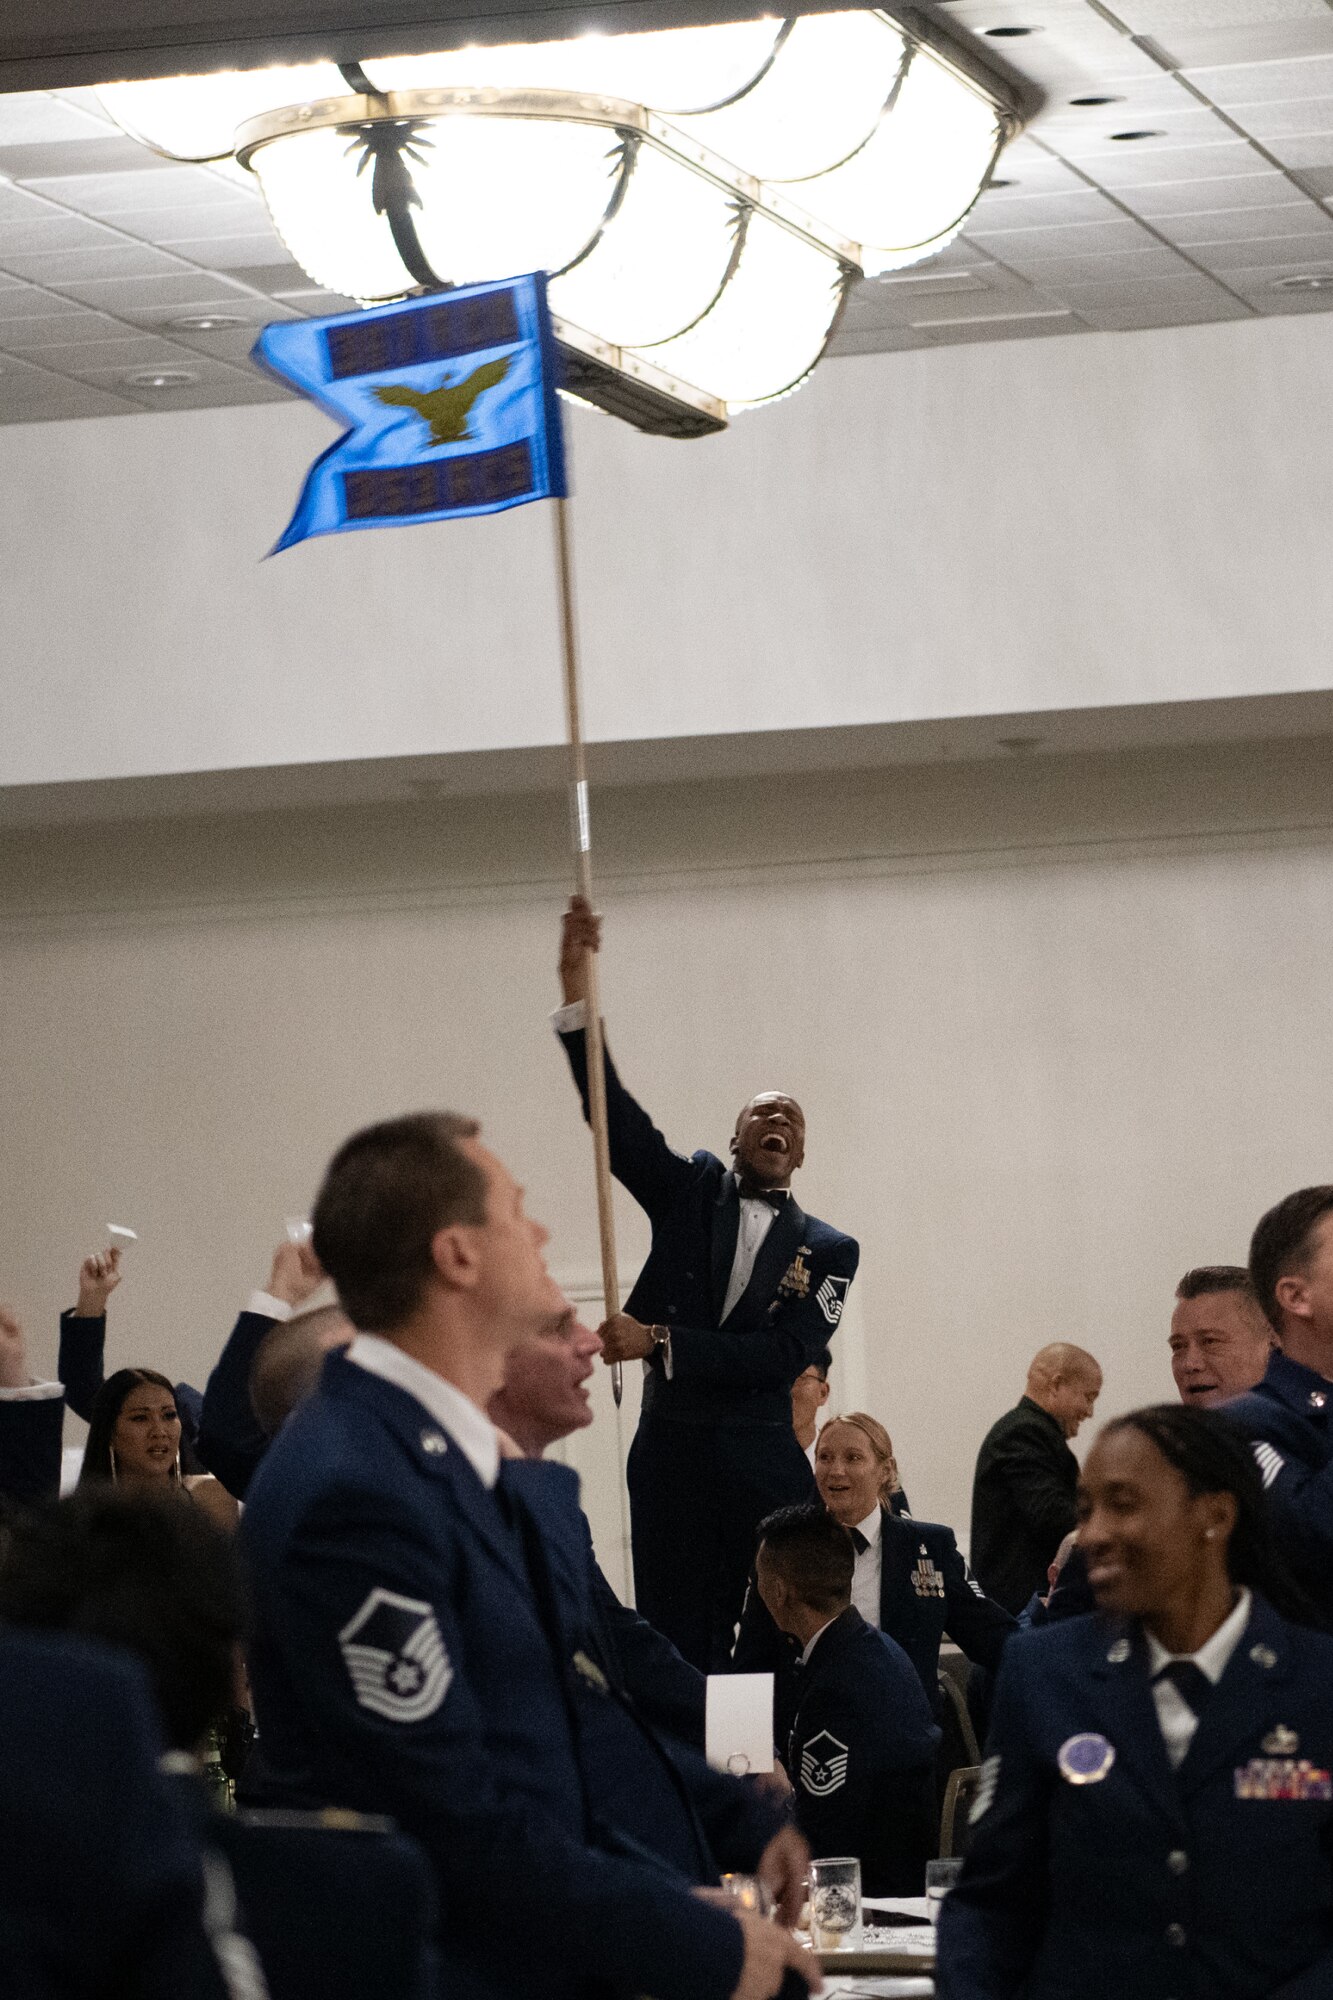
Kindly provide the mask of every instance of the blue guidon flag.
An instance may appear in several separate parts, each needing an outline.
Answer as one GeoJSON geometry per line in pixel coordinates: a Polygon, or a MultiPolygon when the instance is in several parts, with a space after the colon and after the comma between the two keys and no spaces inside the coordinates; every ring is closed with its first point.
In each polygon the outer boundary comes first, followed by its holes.
{"type": "Polygon", "coordinates": [[[274,323],[262,331],[251,357],[277,379],[307,396],[348,428],[312,465],[291,521],[273,552],[315,535],[488,513],[567,492],[560,413],[556,395],[557,363],[542,273],[424,295],[409,301],[325,318],[274,323]]]}

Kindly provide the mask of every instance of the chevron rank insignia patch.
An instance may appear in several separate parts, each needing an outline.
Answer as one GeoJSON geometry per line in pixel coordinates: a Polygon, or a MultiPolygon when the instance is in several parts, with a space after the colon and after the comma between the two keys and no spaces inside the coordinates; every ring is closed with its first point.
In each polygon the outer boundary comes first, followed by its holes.
{"type": "Polygon", "coordinates": [[[358,1704],[394,1723],[414,1723],[428,1718],[440,1707],[454,1675],[432,1606],[376,1586],[337,1638],[358,1704]]]}
{"type": "Polygon", "coordinates": [[[824,1279],[816,1293],[816,1302],[829,1325],[835,1327],[839,1324],[845,1300],[851,1281],[848,1277],[830,1275],[824,1279]]]}
{"type": "Polygon", "coordinates": [[[848,1774],[849,1748],[826,1730],[820,1732],[805,1745],[800,1755],[800,1778],[803,1788],[813,1796],[822,1797],[833,1793],[845,1784],[848,1774]]]}
{"type": "Polygon", "coordinates": [[[1253,1453],[1261,1475],[1263,1486],[1265,1490],[1271,1487],[1284,1467],[1285,1459],[1268,1442],[1259,1442],[1252,1445],[1253,1453]]]}

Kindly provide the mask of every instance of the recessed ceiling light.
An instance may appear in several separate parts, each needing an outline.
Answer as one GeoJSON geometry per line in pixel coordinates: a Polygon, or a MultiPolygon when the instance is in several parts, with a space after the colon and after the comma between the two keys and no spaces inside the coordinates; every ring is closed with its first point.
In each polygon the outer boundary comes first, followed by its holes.
{"type": "Polygon", "coordinates": [[[205,332],[232,329],[247,324],[244,319],[237,315],[204,313],[180,316],[170,320],[168,324],[175,329],[205,332]]]}
{"type": "Polygon", "coordinates": [[[1132,129],[1113,133],[1109,135],[1111,140],[1121,142],[1132,142],[1165,136],[1164,131],[1152,129],[1132,129]]]}
{"type": "Polygon", "coordinates": [[[1113,95],[1084,95],[1068,100],[1070,105],[1076,107],[1098,107],[1124,101],[1123,96],[1113,95]]]}
{"type": "Polygon", "coordinates": [[[1314,292],[1333,289],[1333,274],[1308,273],[1288,276],[1273,281],[1272,289],[1287,292],[1314,292]]]}
{"type": "Polygon", "coordinates": [[[1015,25],[1002,25],[983,31],[990,38],[1016,38],[1023,37],[1040,32],[1039,28],[1015,25]]]}
{"type": "Polygon", "coordinates": [[[1046,739],[1040,735],[1015,735],[996,739],[997,745],[1012,754],[1022,754],[1042,745],[1046,739]]]}
{"type": "Polygon", "coordinates": [[[987,184],[986,191],[1009,188],[1019,184],[1016,180],[1004,178],[992,178],[987,184]]]}
{"type": "Polygon", "coordinates": [[[194,384],[199,378],[194,372],[187,370],[143,370],[130,373],[124,378],[127,386],[156,391],[165,391],[194,384]]]}

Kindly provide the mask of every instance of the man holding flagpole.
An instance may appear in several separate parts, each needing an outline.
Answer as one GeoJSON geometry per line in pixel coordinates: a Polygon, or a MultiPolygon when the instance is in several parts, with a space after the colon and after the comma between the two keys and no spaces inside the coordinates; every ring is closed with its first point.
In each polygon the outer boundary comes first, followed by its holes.
{"type": "MultiPolygon", "coordinates": [[[[804,1159],[805,1123],[799,1104],[781,1092],[763,1092],[743,1106],[730,1141],[731,1167],[706,1149],[686,1156],[674,1151],[621,1082],[607,1054],[605,1076],[611,1170],[651,1219],[652,1248],[623,1312],[610,1317],[601,1330],[607,1362],[646,1362],[641,1417],[627,1465],[636,1599],[639,1612],[701,1670],[725,1669],[754,1554],[757,1525],[768,1512],[807,1499],[814,1489],[810,1467],[791,1427],[791,1384],[829,1345],[858,1265],[859,1247],[850,1236],[802,1212],[791,1192],[791,1178],[804,1159]]],[[[589,958],[600,946],[600,922],[585,899],[575,895],[564,917],[559,967],[564,1004],[553,1018],[588,1113],[589,1095],[585,1040],[589,958]]]]}

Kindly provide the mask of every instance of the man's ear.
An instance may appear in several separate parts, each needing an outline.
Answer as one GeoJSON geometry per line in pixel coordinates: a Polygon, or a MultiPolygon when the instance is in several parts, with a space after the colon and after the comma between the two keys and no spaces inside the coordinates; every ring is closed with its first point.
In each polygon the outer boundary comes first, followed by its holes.
{"type": "Polygon", "coordinates": [[[1308,1280],[1304,1274],[1293,1272],[1277,1279],[1274,1286],[1274,1295],[1280,1308],[1296,1317],[1303,1318],[1311,1317],[1308,1280]]]}
{"type": "Polygon", "coordinates": [[[738,1138],[738,1134],[734,1131],[729,1141],[729,1153],[733,1159],[737,1153],[738,1138]]]}
{"type": "Polygon", "coordinates": [[[432,1260],[436,1273],[447,1287],[458,1290],[472,1290],[480,1283],[481,1261],[472,1229],[466,1225],[452,1224],[438,1231],[432,1240],[431,1249],[432,1260]]]}

